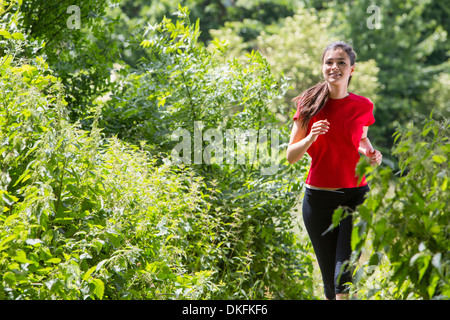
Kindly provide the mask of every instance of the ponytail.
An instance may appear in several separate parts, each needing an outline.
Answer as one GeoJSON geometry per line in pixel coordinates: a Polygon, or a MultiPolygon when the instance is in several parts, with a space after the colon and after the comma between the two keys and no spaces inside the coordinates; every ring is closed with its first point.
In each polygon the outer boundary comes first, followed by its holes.
{"type": "Polygon", "coordinates": [[[303,128],[307,128],[309,122],[312,117],[317,114],[321,110],[328,100],[329,96],[329,91],[328,84],[326,81],[317,84],[303,92],[303,93],[293,99],[299,109],[299,116],[300,122],[303,128]]]}

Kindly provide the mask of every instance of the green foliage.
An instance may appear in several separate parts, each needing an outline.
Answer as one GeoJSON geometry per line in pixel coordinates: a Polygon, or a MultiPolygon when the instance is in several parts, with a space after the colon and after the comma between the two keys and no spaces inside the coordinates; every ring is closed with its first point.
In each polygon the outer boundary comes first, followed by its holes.
{"type": "MultiPolygon", "coordinates": [[[[169,136],[154,131],[160,138],[160,144],[144,131],[122,131],[121,136],[135,142],[143,136],[153,147],[129,145],[116,138],[104,138],[98,123],[107,123],[103,114],[114,111],[105,107],[101,101],[93,116],[93,125],[90,131],[81,130],[78,123],[71,124],[68,119],[63,89],[41,56],[34,61],[16,60],[7,55],[2,59],[1,134],[1,188],[0,243],[1,294],[4,299],[222,299],[304,298],[312,295],[302,287],[311,287],[311,281],[307,274],[312,271],[312,262],[305,249],[297,242],[289,209],[294,205],[301,183],[301,175],[284,163],[275,175],[261,177],[256,167],[203,165],[193,169],[172,165],[164,156],[154,157],[146,150],[168,151],[169,136]]],[[[203,47],[197,44],[198,27],[186,23],[187,8],[180,8],[180,19],[175,25],[166,18],[152,36],[154,48],[140,82],[126,88],[135,92],[141,88],[149,91],[142,93],[151,108],[142,108],[133,125],[144,119],[155,119],[154,129],[169,129],[178,125],[188,127],[191,121],[200,119],[210,126],[227,121],[232,128],[265,128],[270,122],[269,102],[277,96],[279,87],[270,76],[270,71],[261,56],[255,53],[250,55],[248,64],[232,62],[222,68],[223,75],[209,71],[208,67],[220,68],[203,47]],[[158,122],[153,113],[166,114],[168,118],[158,122]],[[222,119],[225,108],[236,107],[237,111],[229,110],[222,119]],[[205,82],[195,81],[199,75],[205,75],[205,82]],[[209,97],[202,90],[212,93],[216,89],[217,95],[209,97]],[[200,109],[200,105],[212,105],[210,109],[200,109]],[[258,109],[259,119],[253,116],[258,109]]],[[[112,102],[139,97],[133,93],[129,96],[113,95],[112,102]]],[[[136,104],[124,103],[121,107],[132,107],[136,104]]]]}
{"type": "MultiPolygon", "coordinates": [[[[167,15],[177,11],[179,4],[189,7],[192,19],[195,20],[199,19],[202,32],[199,37],[201,41],[206,43],[212,40],[210,30],[217,29],[224,25],[226,22],[233,21],[250,20],[257,21],[263,24],[270,24],[293,14],[302,0],[279,0],[275,1],[267,0],[240,0],[234,1],[212,0],[208,1],[200,0],[161,0],[157,1],[135,0],[124,0],[120,2],[120,9],[125,15],[127,20],[131,20],[131,24],[140,23],[147,23],[154,24],[159,22],[167,15]]],[[[243,31],[247,40],[254,38],[257,34],[251,28],[243,31]]]]}
{"type": "Polygon", "coordinates": [[[164,151],[170,150],[174,143],[170,141],[170,134],[177,128],[188,129],[192,135],[194,121],[204,121],[205,129],[212,128],[228,129],[251,128],[261,129],[277,123],[273,111],[278,106],[271,101],[282,95],[286,85],[278,82],[272,77],[270,67],[258,52],[248,53],[245,63],[234,59],[224,62],[217,59],[226,49],[220,42],[215,42],[216,48],[212,55],[198,39],[200,33],[199,21],[192,25],[186,12],[179,12],[180,18],[176,21],[166,18],[161,23],[149,26],[144,33],[146,37],[141,42],[142,47],[148,49],[137,72],[124,72],[118,75],[117,88],[104,104],[100,123],[107,131],[126,139],[151,141],[154,146],[159,144],[164,151]]]}
{"type": "MultiPolygon", "coordinates": [[[[402,121],[423,119],[432,107],[436,112],[421,127],[410,125],[391,138],[398,141],[392,153],[399,158],[399,175],[389,167],[373,168],[362,162],[358,170],[366,172],[373,191],[357,215],[352,247],[363,254],[355,288],[361,298],[386,299],[449,299],[448,163],[448,68],[447,15],[438,1],[392,1],[390,6],[382,5],[382,29],[370,29],[366,27],[368,1],[355,1],[352,6],[339,2],[283,0],[221,1],[184,1],[192,11],[171,0],[155,1],[131,0],[115,1],[84,0],[75,3],[81,10],[80,29],[68,27],[70,1],[17,1],[1,2],[0,8],[0,299],[311,299],[315,297],[312,249],[295,231],[295,209],[308,165],[307,159],[292,166],[274,150],[286,150],[292,97],[320,79],[320,55],[324,46],[337,38],[352,42],[358,54],[357,67],[350,90],[367,96],[375,101],[377,124],[370,135],[374,144],[390,151],[390,132],[402,121]],[[236,150],[245,163],[217,162],[218,154],[195,163],[195,154],[188,155],[192,165],[176,164],[170,156],[176,143],[171,135],[180,129],[187,132],[192,146],[196,132],[212,129],[222,132],[260,133],[278,129],[280,143],[268,154],[256,150],[257,161],[250,162],[252,149],[236,150]],[[272,175],[260,174],[268,159],[279,166],[272,175]]],[[[200,145],[201,150],[212,146],[205,138],[200,145]]],[[[269,135],[267,145],[277,140],[269,135]]]]}
{"type": "MultiPolygon", "coordinates": [[[[59,82],[51,81],[45,95],[39,86],[34,85],[48,70],[39,63],[33,68],[28,65],[18,65],[13,59],[2,64],[1,117],[1,157],[0,240],[1,297],[7,299],[105,299],[208,298],[221,286],[210,281],[211,271],[187,272],[182,258],[188,247],[189,221],[195,214],[202,222],[206,221],[204,208],[207,204],[202,195],[200,178],[194,177],[190,171],[167,166],[157,166],[145,152],[136,147],[128,146],[116,139],[103,140],[98,128],[86,133],[69,123],[64,113],[65,104],[59,82]],[[172,201],[175,194],[181,201],[172,201]],[[37,72],[24,72],[35,68],[37,72]]],[[[204,223],[201,228],[213,227],[204,223]]]]}
{"type": "MultiPolygon", "coordinates": [[[[66,99],[68,104],[69,116],[73,122],[84,118],[93,101],[99,95],[110,91],[110,76],[115,62],[121,62],[118,41],[113,36],[114,26],[119,22],[106,16],[106,6],[117,4],[118,0],[83,0],[74,2],[70,0],[60,1],[36,0],[34,1],[24,1],[21,6],[17,6],[15,10],[17,15],[16,24],[29,40],[38,41],[43,45],[32,54],[43,55],[65,87],[66,99]]],[[[88,128],[89,120],[82,121],[84,126],[88,128]]]]}
{"type": "Polygon", "coordinates": [[[400,174],[396,174],[389,168],[375,170],[363,162],[358,169],[370,175],[371,193],[365,204],[360,207],[353,236],[352,244],[357,253],[370,243],[370,257],[360,272],[366,271],[370,276],[378,265],[381,269],[383,280],[370,289],[363,290],[368,298],[379,298],[390,291],[393,299],[448,299],[450,295],[450,284],[449,280],[450,264],[449,248],[450,244],[449,215],[449,161],[450,156],[449,131],[450,125],[448,119],[444,121],[437,121],[430,117],[420,127],[410,124],[407,129],[395,134],[396,143],[393,153],[399,157],[400,174]],[[396,290],[388,287],[393,286],[396,290]]]}
{"type": "MultiPolygon", "coordinates": [[[[195,121],[202,121],[203,131],[210,129],[225,130],[273,130],[276,122],[272,109],[277,108],[277,99],[283,95],[279,92],[285,87],[272,77],[269,65],[258,52],[251,52],[244,63],[235,59],[223,61],[220,57],[226,50],[219,41],[215,43],[216,49],[211,53],[198,40],[200,24],[190,25],[188,9],[180,7],[175,21],[165,18],[161,23],[147,27],[142,46],[147,49],[146,58],[142,60],[142,66],[138,72],[125,74],[123,78],[119,76],[118,81],[123,89],[113,93],[105,103],[98,102],[102,112],[100,123],[108,133],[117,134],[120,138],[136,142],[142,139],[151,142],[150,150],[164,159],[174,146],[171,136],[176,129],[185,129],[190,133],[189,144],[194,145],[195,121]]],[[[193,249],[187,252],[188,266],[194,266],[200,270],[215,270],[217,283],[226,282],[229,288],[216,297],[227,298],[262,298],[269,293],[276,297],[297,297],[307,295],[297,288],[302,281],[308,281],[304,275],[310,270],[311,260],[298,261],[298,255],[306,250],[296,242],[290,210],[298,194],[301,176],[284,163],[277,174],[265,177],[258,172],[265,159],[252,163],[237,164],[219,163],[196,163],[192,152],[188,157],[196,171],[205,179],[206,192],[212,200],[209,220],[215,221],[217,228],[194,236],[191,241],[193,249]],[[214,250],[205,251],[204,241],[218,243],[214,250]]],[[[284,146],[288,133],[284,127],[281,132],[284,146]]],[[[201,219],[193,221],[198,229],[201,219]]],[[[203,147],[209,146],[203,141],[203,147]]]]}

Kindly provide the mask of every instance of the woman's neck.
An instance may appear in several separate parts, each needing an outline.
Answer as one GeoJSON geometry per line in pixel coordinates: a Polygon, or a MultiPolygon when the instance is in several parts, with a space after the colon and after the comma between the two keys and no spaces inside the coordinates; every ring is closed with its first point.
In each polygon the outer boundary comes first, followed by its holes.
{"type": "Polygon", "coordinates": [[[329,97],[332,99],[341,99],[346,97],[347,96],[348,96],[347,86],[336,86],[330,85],[328,82],[329,93],[329,97]]]}

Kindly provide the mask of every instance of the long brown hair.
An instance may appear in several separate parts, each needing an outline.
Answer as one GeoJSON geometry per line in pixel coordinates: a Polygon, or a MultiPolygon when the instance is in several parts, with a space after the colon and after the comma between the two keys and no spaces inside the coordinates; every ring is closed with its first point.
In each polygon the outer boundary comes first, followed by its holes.
{"type": "MultiPolygon", "coordinates": [[[[297,108],[301,107],[299,118],[301,125],[306,128],[311,118],[321,110],[329,99],[329,90],[327,81],[323,81],[306,90],[292,100],[296,102],[297,108]]],[[[324,51],[322,57],[322,65],[325,55],[329,50],[342,49],[347,53],[352,67],[355,64],[356,54],[351,46],[342,41],[336,41],[327,46],[324,51]]],[[[350,84],[351,79],[351,75],[347,83],[350,84]]]]}

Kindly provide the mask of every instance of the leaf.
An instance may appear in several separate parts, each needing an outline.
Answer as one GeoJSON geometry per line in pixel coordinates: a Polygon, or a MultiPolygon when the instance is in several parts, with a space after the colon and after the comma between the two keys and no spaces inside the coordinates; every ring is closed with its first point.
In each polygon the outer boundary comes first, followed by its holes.
{"type": "Polygon", "coordinates": [[[93,242],[92,245],[96,250],[97,252],[97,254],[99,254],[104,244],[104,241],[102,240],[97,240],[93,242]]]}
{"type": "Polygon", "coordinates": [[[419,280],[420,282],[425,273],[428,268],[429,264],[431,260],[431,256],[429,255],[424,255],[422,259],[421,259],[423,263],[419,270],[419,280]]]}
{"type": "Polygon", "coordinates": [[[1,191],[3,201],[9,206],[13,205],[13,204],[19,200],[18,198],[10,194],[6,191],[0,190],[0,193],[1,191]]]}
{"type": "Polygon", "coordinates": [[[377,252],[376,252],[370,257],[369,264],[369,265],[374,266],[378,265],[380,262],[380,254],[377,252]]]}
{"type": "Polygon", "coordinates": [[[16,282],[16,278],[14,274],[14,273],[8,271],[4,274],[3,275],[3,281],[5,281],[8,285],[12,287],[16,282]]]}
{"type": "Polygon", "coordinates": [[[359,215],[360,214],[362,218],[362,219],[366,220],[369,224],[372,222],[372,213],[366,206],[362,205],[358,208],[359,215]]]}
{"type": "Polygon", "coordinates": [[[16,182],[13,186],[13,187],[17,186],[20,182],[24,183],[26,181],[30,178],[31,178],[31,175],[29,174],[30,170],[28,169],[26,169],[24,173],[18,178],[16,182]]]}
{"type": "Polygon", "coordinates": [[[43,241],[39,239],[27,239],[25,242],[30,245],[34,246],[34,245],[43,243],[43,241]]]}
{"type": "Polygon", "coordinates": [[[147,48],[151,46],[151,42],[148,40],[144,40],[140,43],[140,47],[141,46],[145,48],[147,48]]]}
{"type": "Polygon", "coordinates": [[[82,279],[82,280],[86,281],[96,269],[97,267],[98,266],[94,266],[90,268],[84,275],[82,279]]]}
{"type": "Polygon", "coordinates": [[[73,223],[71,222],[75,219],[70,217],[69,217],[66,217],[62,218],[56,218],[52,221],[56,224],[68,224],[73,223]]]}
{"type": "Polygon", "coordinates": [[[448,178],[444,178],[446,179],[444,180],[441,186],[442,191],[446,192],[445,191],[447,190],[448,184],[448,178]]]}
{"type": "Polygon", "coordinates": [[[48,289],[48,290],[52,290],[53,285],[60,280],[56,279],[52,279],[48,281],[47,281],[44,283],[45,285],[48,289]]]}
{"type": "Polygon", "coordinates": [[[81,254],[79,258],[82,259],[92,259],[92,257],[89,253],[85,252],[86,253],[81,254]]]}
{"type": "Polygon", "coordinates": [[[95,271],[96,269],[96,271],[100,270],[105,263],[108,262],[108,259],[105,259],[103,260],[97,264],[95,271]]]}
{"type": "Polygon", "coordinates": [[[436,269],[440,269],[441,267],[441,258],[442,254],[441,253],[437,253],[433,256],[432,261],[433,268],[434,266],[436,269]]]}
{"type": "Polygon", "coordinates": [[[46,264],[47,263],[57,264],[61,262],[61,259],[59,258],[53,258],[46,260],[46,264]]]}
{"type": "Polygon", "coordinates": [[[441,155],[433,155],[432,157],[433,161],[434,161],[440,164],[441,163],[443,163],[447,161],[447,158],[445,156],[441,155]]]}
{"type": "Polygon", "coordinates": [[[0,244],[0,251],[1,251],[9,247],[9,246],[6,245],[17,237],[15,236],[17,235],[11,235],[1,241],[0,244]]]}
{"type": "Polygon", "coordinates": [[[27,259],[25,251],[21,250],[18,250],[15,257],[12,259],[20,263],[32,263],[31,261],[27,259]]]}
{"type": "Polygon", "coordinates": [[[4,29],[0,29],[0,35],[7,39],[11,38],[11,34],[6,30],[4,29]]]}
{"type": "Polygon", "coordinates": [[[358,226],[354,226],[354,228],[352,230],[351,242],[351,246],[352,250],[355,250],[360,240],[359,233],[359,228],[358,226]]]}
{"type": "Polygon", "coordinates": [[[90,283],[94,285],[94,289],[93,292],[100,300],[103,298],[104,292],[104,284],[102,280],[100,279],[93,279],[90,283]]]}
{"type": "Polygon", "coordinates": [[[440,279],[439,275],[437,273],[433,272],[429,280],[429,284],[427,290],[429,297],[433,297],[434,294],[438,283],[440,279]]]}
{"type": "Polygon", "coordinates": [[[335,227],[339,225],[340,221],[342,221],[346,216],[346,214],[344,214],[344,211],[342,207],[340,207],[334,211],[332,218],[332,225],[335,227]]]}
{"type": "Polygon", "coordinates": [[[22,33],[16,32],[10,35],[15,39],[20,40],[25,40],[24,35],[22,33]]]}

